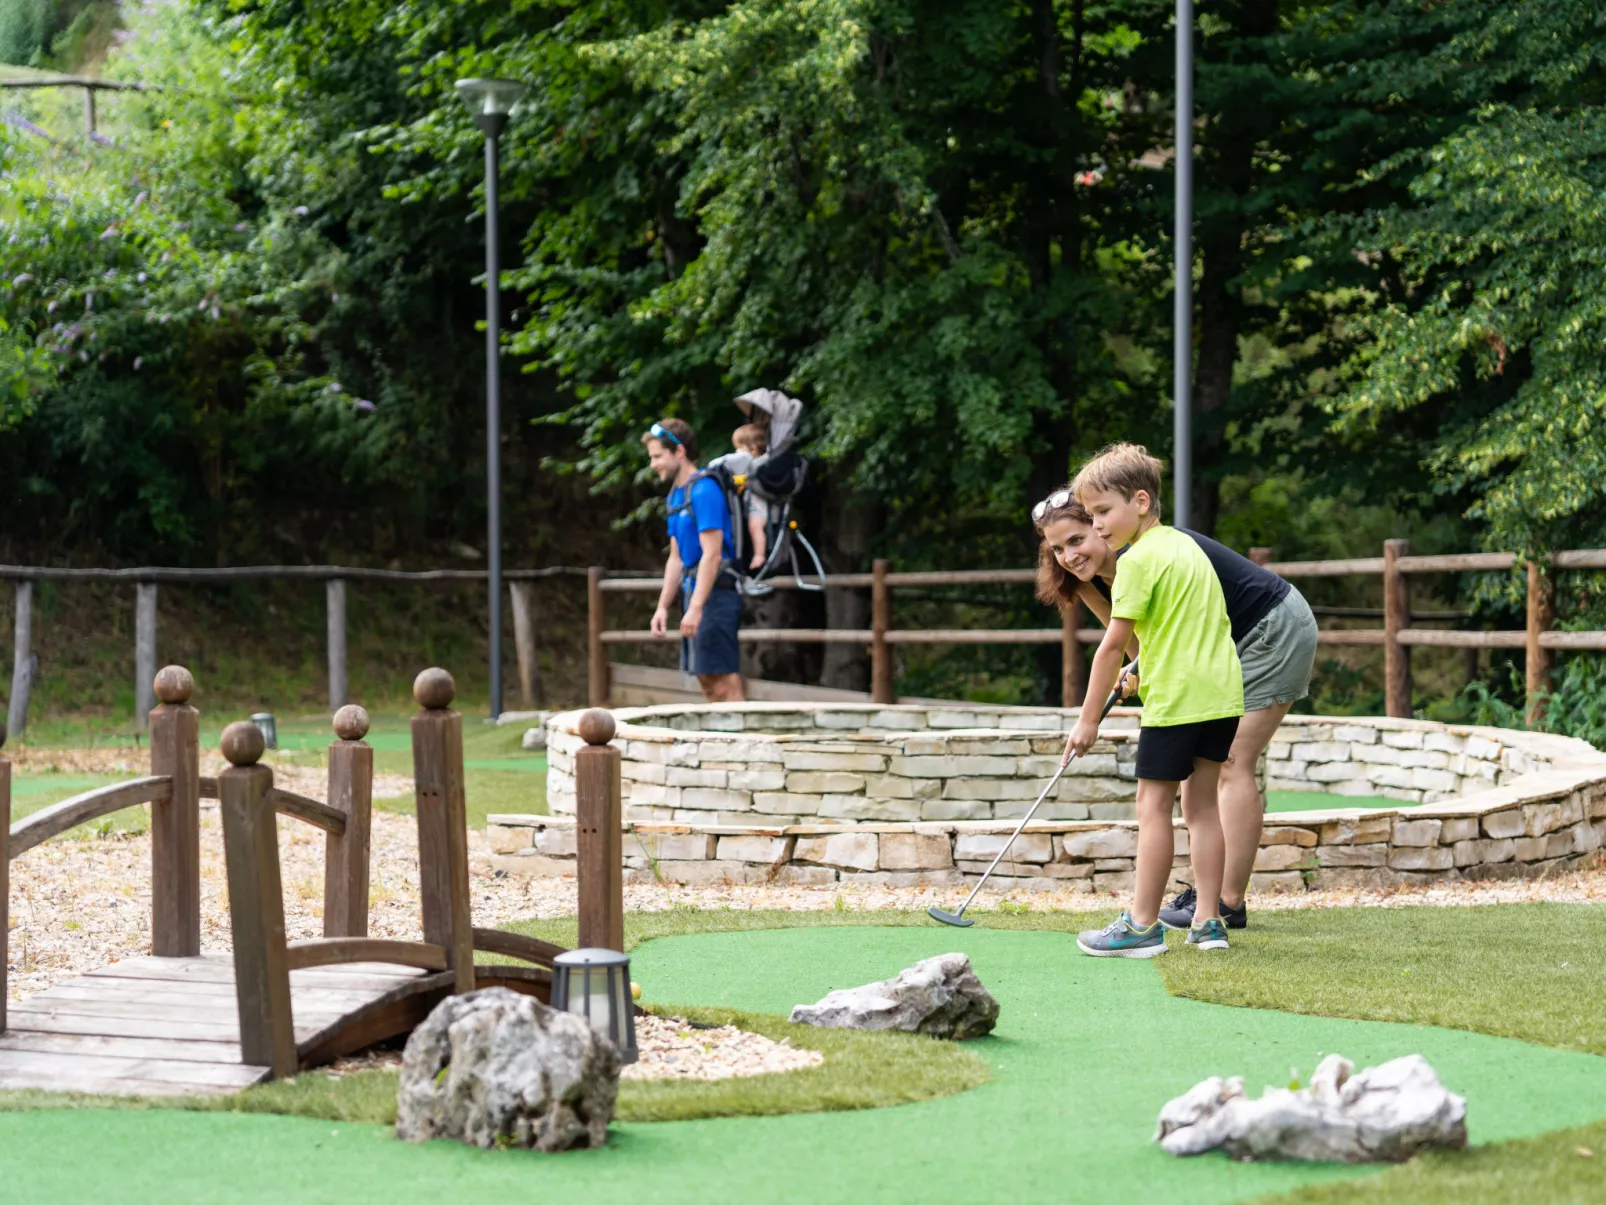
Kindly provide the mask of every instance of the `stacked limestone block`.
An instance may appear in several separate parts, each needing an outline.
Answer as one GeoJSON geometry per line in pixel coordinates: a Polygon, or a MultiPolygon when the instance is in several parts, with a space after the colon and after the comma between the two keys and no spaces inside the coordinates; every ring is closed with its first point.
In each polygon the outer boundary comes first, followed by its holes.
{"type": "MultiPolygon", "coordinates": [[[[827,705],[806,712],[789,705],[747,704],[619,710],[627,804],[625,847],[628,876],[638,881],[829,884],[962,885],[980,875],[1055,766],[1072,713],[1029,709],[939,709],[827,705]]],[[[1263,836],[1253,885],[1260,890],[1419,884],[1455,879],[1544,875],[1578,866],[1606,847],[1606,757],[1583,742],[1549,735],[1401,720],[1290,717],[1270,745],[1270,787],[1398,797],[1407,807],[1273,814],[1263,836]]],[[[1134,720],[1119,713],[1009,852],[998,873],[1001,886],[1121,892],[1130,888],[1136,833],[1132,821],[1134,720]]],[[[555,816],[495,816],[488,832],[498,866],[523,873],[572,874],[575,866],[572,713],[552,720],[549,795],[555,816]]],[[[1188,837],[1177,823],[1174,873],[1184,882],[1188,837]]]]}
{"type": "Polygon", "coordinates": [[[1268,785],[1271,789],[1324,790],[1338,795],[1387,797],[1412,802],[1432,802],[1479,791],[1508,781],[1532,768],[1539,761],[1509,740],[1521,734],[1501,732],[1496,738],[1475,731],[1421,722],[1361,720],[1317,723],[1298,717],[1285,724],[1267,750],[1268,785]]]}
{"type": "MultiPolygon", "coordinates": [[[[1026,708],[958,709],[825,705],[805,713],[786,705],[745,704],[620,710],[618,744],[623,754],[625,819],[656,824],[849,824],[1019,819],[1057,767],[1073,712],[1026,708]]],[[[1117,713],[1106,725],[1108,738],[1075,762],[1037,815],[1048,820],[1113,820],[1134,818],[1135,718],[1117,713]]],[[[568,715],[554,718],[549,731],[548,805],[554,814],[574,814],[573,753],[579,746],[568,715]]]]}

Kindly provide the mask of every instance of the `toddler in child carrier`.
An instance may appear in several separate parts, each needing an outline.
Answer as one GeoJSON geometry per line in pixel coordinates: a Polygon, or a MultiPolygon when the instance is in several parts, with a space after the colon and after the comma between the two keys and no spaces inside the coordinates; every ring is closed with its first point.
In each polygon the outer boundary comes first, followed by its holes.
{"type": "Polygon", "coordinates": [[[733,536],[736,544],[736,565],[721,567],[738,578],[744,592],[755,597],[773,591],[766,579],[783,564],[789,564],[798,588],[817,591],[824,588],[825,573],[818,556],[793,519],[793,505],[807,478],[807,461],[795,450],[796,430],[803,408],[800,401],[775,390],[757,389],[735,399],[751,422],[738,429],[732,439],[738,450],[708,462],[703,473],[719,481],[731,510],[733,536]],[[817,577],[815,582],[804,581],[798,555],[800,547],[817,577]]]}

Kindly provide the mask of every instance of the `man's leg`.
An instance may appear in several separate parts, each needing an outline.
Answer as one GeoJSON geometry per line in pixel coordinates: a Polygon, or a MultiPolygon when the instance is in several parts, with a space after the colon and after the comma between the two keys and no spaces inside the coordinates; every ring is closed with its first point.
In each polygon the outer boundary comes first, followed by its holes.
{"type": "MultiPolygon", "coordinates": [[[[1241,907],[1260,845],[1264,808],[1254,773],[1256,763],[1293,704],[1281,703],[1246,713],[1240,721],[1227,762],[1221,765],[1218,791],[1220,826],[1225,846],[1220,900],[1235,909],[1241,907]]],[[[1183,784],[1182,795],[1184,815],[1188,812],[1190,794],[1199,789],[1197,774],[1183,784]]]]}
{"type": "Polygon", "coordinates": [[[708,702],[745,702],[743,679],[739,673],[729,674],[716,674],[698,675],[699,684],[708,702]]]}
{"type": "Polygon", "coordinates": [[[1189,834],[1190,863],[1192,867],[1197,898],[1193,920],[1194,925],[1219,916],[1219,904],[1222,880],[1224,839],[1217,794],[1223,764],[1196,757],[1194,772],[1187,781],[1183,794],[1183,813],[1189,834]]]}
{"type": "Polygon", "coordinates": [[[1179,783],[1172,781],[1139,779],[1136,808],[1139,825],[1134,892],[1131,914],[1136,925],[1147,927],[1155,923],[1172,868],[1174,852],[1172,813],[1179,783]]]}

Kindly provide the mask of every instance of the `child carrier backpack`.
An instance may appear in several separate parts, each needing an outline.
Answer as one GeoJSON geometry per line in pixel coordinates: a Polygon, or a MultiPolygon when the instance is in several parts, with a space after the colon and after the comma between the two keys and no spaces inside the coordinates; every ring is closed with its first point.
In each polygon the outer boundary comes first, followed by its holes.
{"type": "MultiPolygon", "coordinates": [[[[796,449],[795,434],[803,403],[775,390],[757,389],[735,400],[749,420],[754,420],[756,411],[768,417],[769,445],[767,453],[753,459],[746,472],[737,472],[724,456],[713,460],[692,481],[705,476],[719,483],[729,512],[735,563],[723,563],[720,571],[749,596],[762,596],[774,590],[767,580],[787,564],[799,590],[823,591],[826,575],[818,555],[800,529],[793,508],[807,478],[808,462],[796,449]],[[749,491],[768,505],[765,560],[756,570],[750,567],[753,551],[747,520],[749,491]],[[816,576],[814,581],[805,581],[799,550],[816,576]]],[[[690,505],[689,485],[682,508],[690,505]]]]}

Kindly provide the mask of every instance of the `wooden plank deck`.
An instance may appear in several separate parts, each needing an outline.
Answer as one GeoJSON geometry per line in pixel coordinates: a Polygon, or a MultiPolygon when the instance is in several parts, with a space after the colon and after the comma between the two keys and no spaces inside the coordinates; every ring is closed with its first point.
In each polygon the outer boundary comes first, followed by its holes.
{"type": "MultiPolygon", "coordinates": [[[[10,1006],[7,1031],[0,1035],[0,1089],[29,1089],[123,1095],[205,1095],[230,1093],[267,1078],[267,1067],[241,1064],[232,959],[224,954],[176,958],[142,957],[119,962],[64,983],[10,1006]]],[[[291,971],[292,1006],[297,1044],[304,1052],[345,1018],[429,974],[412,968],[366,963],[291,971]]]]}

